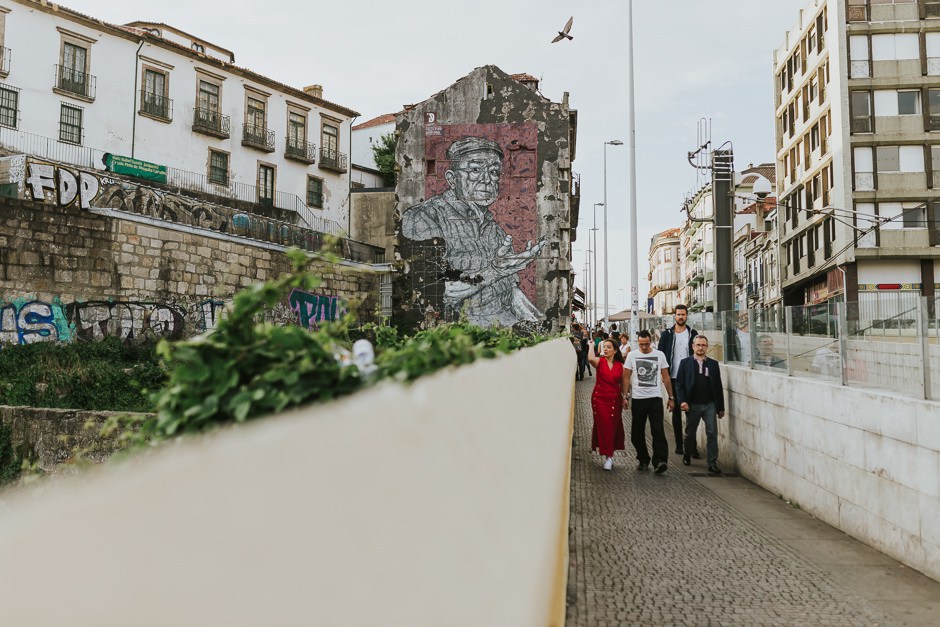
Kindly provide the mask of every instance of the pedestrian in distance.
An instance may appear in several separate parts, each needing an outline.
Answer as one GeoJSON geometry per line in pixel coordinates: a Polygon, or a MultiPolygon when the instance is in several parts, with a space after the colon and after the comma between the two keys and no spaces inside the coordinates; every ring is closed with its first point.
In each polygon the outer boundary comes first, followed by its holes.
{"type": "Polygon", "coordinates": [[[625,450],[625,435],[622,418],[625,382],[626,378],[621,354],[611,339],[605,339],[600,342],[601,356],[597,355],[593,349],[589,353],[588,362],[595,367],[597,375],[592,396],[593,426],[591,441],[592,450],[597,450],[604,459],[604,470],[611,470],[613,466],[613,457],[616,450],[625,450]]]}
{"type": "Polygon", "coordinates": [[[571,331],[570,340],[576,353],[576,381],[580,381],[583,380],[584,365],[584,358],[583,354],[581,326],[574,322],[571,326],[571,331]]]}
{"type": "Polygon", "coordinates": [[[588,355],[590,340],[589,334],[587,328],[582,328],[581,331],[582,336],[581,339],[581,345],[582,349],[581,354],[589,377],[593,376],[591,366],[588,360],[588,355]]]}
{"type": "MultiPolygon", "coordinates": [[[[683,303],[675,306],[674,318],[675,322],[673,326],[663,331],[659,341],[658,348],[666,357],[669,367],[673,388],[675,388],[679,365],[681,361],[692,354],[692,343],[698,332],[687,325],[688,309],[683,303]]],[[[682,413],[676,404],[672,412],[672,423],[676,448],[676,454],[680,455],[684,454],[683,445],[683,418],[682,413]]],[[[692,457],[699,460],[700,456],[696,448],[689,452],[692,457]]]]}
{"type": "Polygon", "coordinates": [[[674,406],[674,395],[666,356],[660,351],[652,348],[650,331],[642,330],[637,335],[638,351],[631,351],[628,355],[624,368],[626,384],[625,401],[631,412],[631,441],[635,449],[638,462],[638,470],[648,470],[651,461],[657,475],[666,472],[669,446],[664,432],[664,415],[662,399],[662,388],[668,395],[667,408],[671,411],[674,406]],[[651,457],[646,442],[646,426],[649,422],[653,449],[651,457]]]}
{"type": "Polygon", "coordinates": [[[624,333],[620,335],[620,344],[619,349],[625,360],[627,356],[631,349],[629,342],[630,338],[628,333],[624,332],[624,333]]]}
{"type": "MultiPolygon", "coordinates": [[[[724,417],[725,409],[721,376],[719,362],[706,356],[708,345],[708,339],[701,335],[695,338],[693,345],[693,355],[683,360],[680,364],[677,380],[676,396],[680,410],[686,413],[685,451],[694,450],[697,427],[704,420],[706,433],[706,449],[708,472],[715,474],[722,473],[717,465],[718,449],[717,420],[724,417]]],[[[691,464],[690,454],[683,454],[683,464],[687,466],[691,464]]]]}

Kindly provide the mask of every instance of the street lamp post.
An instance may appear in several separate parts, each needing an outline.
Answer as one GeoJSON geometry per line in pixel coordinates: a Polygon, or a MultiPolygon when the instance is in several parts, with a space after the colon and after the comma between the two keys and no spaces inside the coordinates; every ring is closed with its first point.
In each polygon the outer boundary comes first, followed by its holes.
{"type": "Polygon", "coordinates": [[[598,232],[596,210],[597,206],[605,206],[604,203],[594,203],[594,225],[591,230],[593,233],[593,276],[594,280],[593,287],[594,306],[593,311],[593,326],[596,327],[598,318],[597,313],[597,296],[598,292],[597,281],[597,230],[598,232]]]}
{"type": "Polygon", "coordinates": [[[607,197],[607,145],[620,146],[624,143],[620,140],[614,139],[609,141],[604,141],[604,198],[603,202],[604,208],[604,293],[604,324],[605,330],[609,325],[609,298],[608,294],[609,288],[608,257],[608,252],[607,197]]]}
{"type": "Polygon", "coordinates": [[[628,1],[628,24],[629,30],[628,67],[629,96],[628,103],[628,133],[630,172],[630,184],[629,207],[632,257],[631,264],[631,320],[630,327],[632,341],[636,342],[636,334],[639,322],[638,307],[638,291],[639,287],[638,270],[637,198],[636,153],[635,89],[634,69],[633,0],[628,1]]]}

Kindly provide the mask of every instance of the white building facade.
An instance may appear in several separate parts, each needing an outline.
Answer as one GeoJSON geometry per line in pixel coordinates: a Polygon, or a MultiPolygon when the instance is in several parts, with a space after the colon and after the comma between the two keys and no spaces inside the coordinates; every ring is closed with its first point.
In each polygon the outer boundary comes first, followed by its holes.
{"type": "Polygon", "coordinates": [[[176,188],[255,204],[260,211],[326,232],[338,232],[348,229],[349,151],[350,125],[357,112],[323,99],[320,86],[296,89],[236,65],[233,52],[164,24],[137,22],[122,26],[111,25],[53,4],[28,0],[0,0],[0,19],[3,53],[0,77],[0,146],[6,153],[22,152],[82,167],[102,169],[105,154],[128,157],[165,167],[165,184],[176,188]]]}

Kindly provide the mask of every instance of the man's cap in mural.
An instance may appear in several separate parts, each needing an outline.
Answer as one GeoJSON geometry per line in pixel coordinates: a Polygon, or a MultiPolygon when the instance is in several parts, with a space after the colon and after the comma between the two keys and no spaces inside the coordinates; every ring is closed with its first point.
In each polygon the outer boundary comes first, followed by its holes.
{"type": "Polygon", "coordinates": [[[447,150],[446,155],[448,160],[452,162],[460,159],[463,155],[476,152],[492,152],[498,154],[502,160],[503,152],[499,144],[493,141],[479,137],[465,137],[461,139],[453,142],[447,150]]]}

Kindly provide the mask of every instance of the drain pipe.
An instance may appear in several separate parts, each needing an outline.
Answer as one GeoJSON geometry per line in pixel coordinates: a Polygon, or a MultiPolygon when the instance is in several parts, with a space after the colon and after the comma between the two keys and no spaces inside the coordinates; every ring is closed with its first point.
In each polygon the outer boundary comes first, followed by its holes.
{"type": "Polygon", "coordinates": [[[132,111],[133,115],[132,126],[131,149],[131,158],[135,158],[136,132],[136,127],[137,113],[136,109],[139,68],[139,54],[146,40],[140,39],[139,46],[135,54],[134,85],[132,96],[132,111]]]}
{"type": "Polygon", "coordinates": [[[358,115],[352,117],[349,123],[349,131],[348,144],[349,148],[348,159],[348,178],[347,193],[348,205],[347,212],[348,216],[347,223],[347,237],[351,238],[352,200],[351,190],[352,190],[351,184],[353,164],[352,157],[352,129],[358,116],[358,115]]]}

